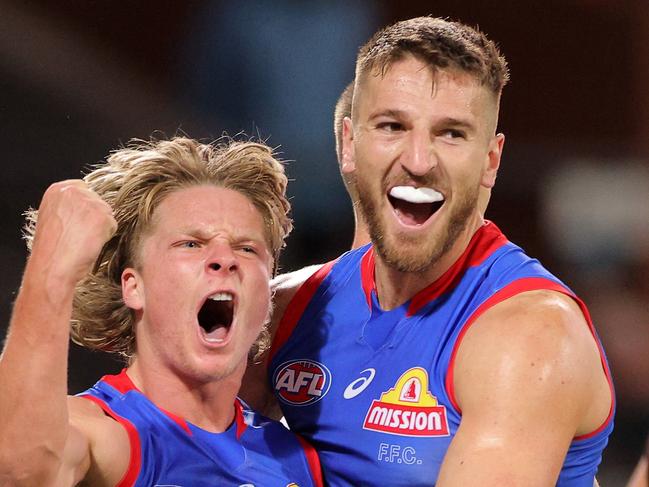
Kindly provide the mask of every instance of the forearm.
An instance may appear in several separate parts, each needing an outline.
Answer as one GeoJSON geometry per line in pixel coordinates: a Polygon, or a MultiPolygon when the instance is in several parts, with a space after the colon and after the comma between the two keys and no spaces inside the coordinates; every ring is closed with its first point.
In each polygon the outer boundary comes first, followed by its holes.
{"type": "Polygon", "coordinates": [[[647,455],[643,455],[639,461],[631,477],[628,482],[626,487],[649,487],[649,463],[647,457],[647,455]]]}
{"type": "Polygon", "coordinates": [[[16,300],[8,335],[0,361],[0,462],[0,472],[10,471],[19,476],[30,474],[36,466],[45,473],[49,467],[56,468],[64,448],[68,432],[67,389],[67,362],[69,343],[69,322],[71,314],[73,290],[60,285],[54,294],[47,287],[51,285],[44,273],[31,272],[28,265],[21,289],[16,300]]]}
{"type": "Polygon", "coordinates": [[[0,360],[0,479],[3,485],[60,485],[69,483],[60,479],[72,471],[75,476],[87,468],[89,449],[86,434],[71,435],[67,395],[67,367],[70,325],[75,287],[91,270],[104,244],[113,234],[117,226],[110,206],[80,180],[70,180],[52,184],[43,195],[31,243],[31,253],[16,302],[4,350],[0,360]],[[72,450],[79,454],[70,456],[70,445],[82,445],[72,450]]]}

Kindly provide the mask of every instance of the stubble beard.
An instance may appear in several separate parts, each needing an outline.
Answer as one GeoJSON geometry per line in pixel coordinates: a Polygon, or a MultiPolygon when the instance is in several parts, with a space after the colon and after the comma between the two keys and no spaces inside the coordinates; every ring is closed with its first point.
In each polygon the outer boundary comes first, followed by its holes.
{"type": "Polygon", "coordinates": [[[356,179],[355,183],[361,210],[367,223],[371,240],[382,261],[391,268],[404,273],[419,273],[424,272],[433,266],[452,248],[459,236],[466,228],[469,218],[477,206],[478,201],[479,189],[468,190],[455,206],[448,209],[449,213],[447,224],[442,228],[440,237],[436,239],[430,239],[428,235],[421,236],[399,235],[388,235],[380,214],[377,203],[371,197],[367,188],[356,179]]]}

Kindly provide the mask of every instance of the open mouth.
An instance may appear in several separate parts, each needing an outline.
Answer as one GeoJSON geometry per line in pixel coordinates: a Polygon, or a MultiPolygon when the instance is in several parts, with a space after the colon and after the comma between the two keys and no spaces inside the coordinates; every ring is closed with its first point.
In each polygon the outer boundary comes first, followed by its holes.
{"type": "Polygon", "coordinates": [[[390,191],[388,195],[388,199],[401,223],[410,226],[421,226],[429,220],[431,216],[439,210],[444,203],[444,196],[437,191],[430,188],[417,188],[410,186],[395,186],[390,191]]]}
{"type": "Polygon", "coordinates": [[[232,325],[234,310],[234,296],[228,292],[221,292],[208,296],[198,313],[198,322],[201,328],[202,334],[206,341],[212,343],[222,343],[225,339],[232,325]]]}

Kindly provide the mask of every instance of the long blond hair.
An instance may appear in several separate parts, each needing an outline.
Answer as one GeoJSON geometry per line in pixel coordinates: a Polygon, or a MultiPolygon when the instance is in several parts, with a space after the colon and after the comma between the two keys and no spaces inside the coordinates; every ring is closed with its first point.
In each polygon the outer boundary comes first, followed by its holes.
{"type": "MultiPolygon", "coordinates": [[[[89,348],[118,353],[130,358],[135,352],[134,313],[123,303],[121,287],[121,274],[124,268],[136,265],[137,253],[143,233],[150,225],[155,209],[166,196],[179,189],[195,185],[210,184],[238,191],[251,201],[263,217],[267,242],[273,256],[275,268],[286,238],[293,226],[289,217],[290,205],[285,195],[287,183],[283,165],[276,159],[271,148],[262,143],[229,141],[220,143],[203,144],[187,137],[175,137],[169,140],[132,141],[124,148],[112,152],[103,164],[98,165],[83,178],[89,187],[112,206],[118,225],[116,233],[104,246],[88,276],[78,284],[74,298],[71,326],[72,341],[89,348]]],[[[37,218],[37,210],[26,211],[25,239],[30,250],[37,218]]],[[[265,329],[251,352],[252,357],[269,344],[265,329]]]]}

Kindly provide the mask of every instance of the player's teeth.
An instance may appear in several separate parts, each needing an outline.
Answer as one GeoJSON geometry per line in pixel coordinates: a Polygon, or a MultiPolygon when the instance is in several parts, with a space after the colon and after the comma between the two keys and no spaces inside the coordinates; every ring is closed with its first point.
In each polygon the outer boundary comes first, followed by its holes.
{"type": "Polygon", "coordinates": [[[431,203],[444,200],[444,196],[434,189],[425,187],[417,188],[410,186],[395,186],[390,191],[390,196],[412,203],[431,203]]]}
{"type": "Polygon", "coordinates": [[[218,338],[211,338],[207,336],[204,336],[205,340],[210,343],[220,343],[224,342],[224,339],[218,338]]]}
{"type": "Polygon", "coordinates": [[[216,301],[232,301],[234,296],[230,293],[226,292],[220,292],[215,294],[208,297],[208,299],[216,301]]]}

